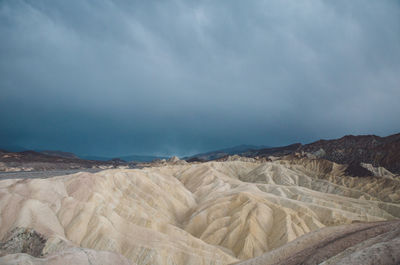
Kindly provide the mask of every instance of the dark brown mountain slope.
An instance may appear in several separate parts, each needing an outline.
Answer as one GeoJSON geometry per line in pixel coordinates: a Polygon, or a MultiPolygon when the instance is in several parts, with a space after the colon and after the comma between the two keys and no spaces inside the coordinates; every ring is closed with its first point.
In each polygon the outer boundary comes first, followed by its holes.
{"type": "Polygon", "coordinates": [[[271,155],[274,156],[282,156],[290,154],[294,152],[300,148],[302,146],[301,143],[297,143],[286,146],[280,147],[266,148],[259,150],[250,150],[246,152],[241,153],[242,156],[247,156],[256,157],[254,156],[266,157],[271,155]]]}
{"type": "Polygon", "coordinates": [[[331,140],[322,140],[309,144],[301,146],[297,151],[301,151],[311,153],[320,158],[323,158],[341,164],[359,164],[360,162],[369,163],[375,166],[381,166],[396,174],[400,174],[400,134],[395,134],[385,137],[381,137],[374,135],[357,136],[349,135],[343,137],[339,139],[331,140]]]}
{"type": "Polygon", "coordinates": [[[385,137],[381,137],[374,135],[364,135],[358,136],[348,135],[339,139],[329,140],[321,140],[305,145],[298,143],[282,147],[267,148],[259,150],[248,150],[237,154],[241,156],[253,157],[283,156],[296,153],[311,153],[317,157],[341,164],[345,164],[349,165],[349,170],[348,175],[365,176],[372,174],[360,165],[361,162],[383,167],[396,174],[400,174],[400,133],[385,137]]]}

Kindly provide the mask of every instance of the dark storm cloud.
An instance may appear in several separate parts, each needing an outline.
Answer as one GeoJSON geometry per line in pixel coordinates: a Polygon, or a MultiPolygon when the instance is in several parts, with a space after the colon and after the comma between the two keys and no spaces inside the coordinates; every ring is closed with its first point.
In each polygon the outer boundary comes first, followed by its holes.
{"type": "Polygon", "coordinates": [[[244,143],[278,145],[300,141],[305,142],[350,134],[373,133],[383,135],[399,132],[400,100],[400,6],[398,1],[325,1],[317,0],[295,1],[180,1],[42,0],[29,1],[5,0],[0,2],[0,102],[1,142],[22,145],[31,148],[47,148],[106,155],[113,155],[125,153],[184,154],[244,143]]]}

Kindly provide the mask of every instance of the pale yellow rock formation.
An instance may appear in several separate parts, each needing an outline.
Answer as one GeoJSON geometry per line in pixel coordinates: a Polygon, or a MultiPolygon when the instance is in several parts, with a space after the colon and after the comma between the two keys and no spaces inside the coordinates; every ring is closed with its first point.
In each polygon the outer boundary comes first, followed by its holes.
{"type": "MultiPolygon", "coordinates": [[[[343,176],[344,167],[327,161],[304,159],[292,160],[286,159],[270,162],[250,162],[238,161],[212,162],[197,164],[169,165],[139,169],[119,169],[102,171],[94,174],[82,173],[45,179],[16,180],[0,180],[0,239],[15,227],[29,227],[49,238],[42,253],[54,257],[58,253],[71,253],[77,247],[121,254],[134,264],[228,264],[255,257],[279,247],[305,234],[323,227],[351,223],[355,221],[375,221],[388,220],[400,217],[400,189],[398,180],[386,178],[354,178],[343,176]]],[[[0,263],[18,259],[27,259],[26,255],[8,255],[0,259],[0,263]]],[[[44,262],[32,264],[56,264],[40,258],[44,262]]]]}
{"type": "Polygon", "coordinates": [[[375,167],[371,164],[365,163],[361,163],[360,165],[367,169],[371,172],[372,172],[374,176],[381,177],[392,178],[399,177],[392,173],[388,170],[383,167],[375,167]]]}

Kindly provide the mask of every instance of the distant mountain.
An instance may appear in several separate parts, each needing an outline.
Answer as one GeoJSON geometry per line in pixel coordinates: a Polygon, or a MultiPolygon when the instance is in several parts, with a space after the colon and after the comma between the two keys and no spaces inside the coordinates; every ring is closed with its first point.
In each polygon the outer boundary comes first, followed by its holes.
{"type": "Polygon", "coordinates": [[[246,145],[242,145],[230,148],[199,154],[184,158],[187,161],[204,161],[215,160],[230,155],[238,155],[248,157],[257,157],[282,156],[297,153],[309,153],[317,157],[341,164],[345,164],[349,165],[349,169],[357,175],[366,174],[366,170],[360,166],[360,163],[366,163],[371,164],[376,167],[383,167],[396,174],[400,174],[400,133],[384,137],[373,135],[362,135],[356,136],[352,135],[348,135],[338,139],[328,140],[321,140],[308,144],[303,145],[299,142],[291,145],[280,147],[261,148],[254,146],[246,145]]]}
{"type": "Polygon", "coordinates": [[[261,146],[249,145],[243,144],[241,145],[240,145],[232,147],[219,150],[219,152],[224,152],[229,154],[233,154],[240,153],[244,152],[248,150],[257,150],[267,148],[271,148],[268,146],[261,146]]]}
{"type": "Polygon", "coordinates": [[[107,157],[91,155],[78,155],[79,158],[87,160],[102,161],[108,161],[113,159],[115,157],[107,157]]]}
{"type": "Polygon", "coordinates": [[[75,153],[59,151],[50,150],[46,150],[40,151],[38,150],[39,153],[51,156],[61,157],[66,158],[70,158],[79,159],[79,157],[74,154],[75,153]]]}
{"type": "Polygon", "coordinates": [[[150,162],[154,160],[163,159],[167,159],[170,157],[159,156],[155,156],[137,155],[129,155],[125,156],[117,157],[125,161],[143,162],[150,162]]]}
{"type": "Polygon", "coordinates": [[[301,143],[297,143],[286,146],[280,147],[278,147],[265,148],[258,150],[248,150],[242,153],[240,153],[240,155],[248,157],[253,157],[260,156],[258,157],[278,156],[282,156],[290,154],[298,150],[302,145],[301,143]]]}
{"type": "Polygon", "coordinates": [[[61,157],[53,155],[49,155],[35,151],[31,150],[25,150],[27,151],[17,152],[1,151],[2,156],[0,160],[2,162],[72,162],[80,160],[81,159],[71,158],[61,157]]]}
{"type": "Polygon", "coordinates": [[[83,159],[101,161],[108,161],[118,159],[129,162],[150,162],[154,160],[161,159],[167,159],[168,157],[155,156],[139,155],[127,155],[115,157],[104,157],[100,156],[84,155],[80,155],[79,157],[83,159]]]}
{"type": "Polygon", "coordinates": [[[71,169],[94,168],[105,167],[109,168],[122,164],[116,161],[96,161],[86,160],[78,158],[68,157],[56,156],[54,152],[51,152],[52,155],[45,154],[43,153],[30,150],[26,151],[18,152],[12,152],[0,150],[0,171],[26,171],[58,170],[71,169]]]}
{"type": "Polygon", "coordinates": [[[184,159],[188,161],[205,161],[218,159],[224,157],[228,155],[242,154],[242,153],[251,151],[252,150],[257,150],[267,148],[267,146],[263,146],[247,145],[243,144],[241,145],[240,145],[228,148],[212,151],[198,154],[183,158],[184,159]]]}
{"type": "Polygon", "coordinates": [[[309,144],[303,145],[299,143],[283,147],[268,148],[254,151],[252,150],[239,154],[248,157],[267,157],[271,155],[276,156],[281,156],[296,153],[309,153],[317,157],[341,164],[345,164],[349,165],[349,170],[348,175],[364,175],[368,172],[364,168],[360,166],[360,163],[366,163],[371,164],[376,167],[383,167],[396,174],[400,174],[400,133],[384,137],[373,135],[362,135],[356,136],[352,135],[348,135],[338,139],[328,140],[320,140],[309,144]],[[350,171],[355,173],[350,173],[350,171]]]}

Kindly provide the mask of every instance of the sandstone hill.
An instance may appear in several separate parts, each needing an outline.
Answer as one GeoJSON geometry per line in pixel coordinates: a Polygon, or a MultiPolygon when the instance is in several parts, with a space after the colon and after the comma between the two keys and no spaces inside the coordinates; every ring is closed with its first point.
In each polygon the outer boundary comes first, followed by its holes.
{"type": "MultiPolygon", "coordinates": [[[[202,264],[265,264],[266,259],[278,264],[301,264],[309,259],[309,264],[317,264],[324,260],[333,264],[342,264],[354,254],[364,261],[372,260],[372,253],[381,253],[375,248],[398,249],[399,234],[395,228],[400,217],[400,178],[386,170],[370,166],[376,175],[360,177],[351,177],[346,175],[347,166],[320,159],[288,156],[274,161],[268,161],[234,158],[221,162],[193,163],[180,162],[177,158],[140,169],[112,169],[94,173],[81,173],[44,179],[6,179],[0,181],[0,256],[0,264],[110,264],[202,264]],[[323,257],[315,256],[319,251],[323,257]]],[[[386,264],[397,264],[398,256],[392,255],[386,264]]]]}

